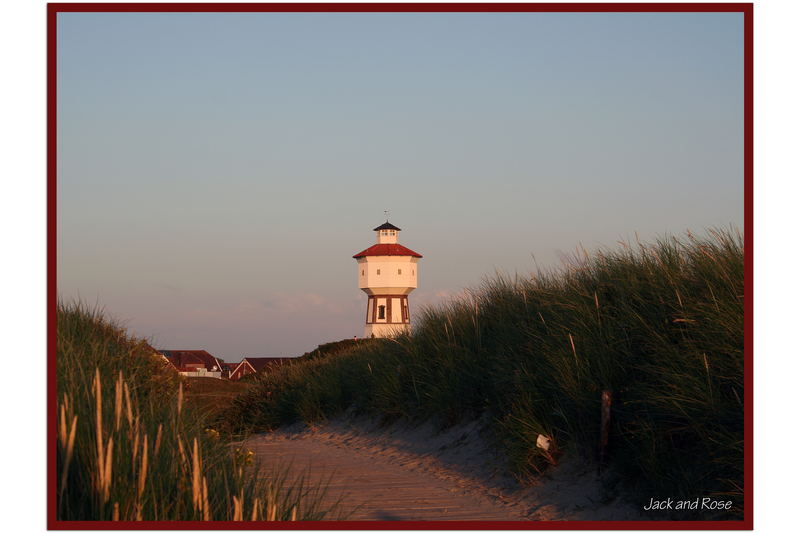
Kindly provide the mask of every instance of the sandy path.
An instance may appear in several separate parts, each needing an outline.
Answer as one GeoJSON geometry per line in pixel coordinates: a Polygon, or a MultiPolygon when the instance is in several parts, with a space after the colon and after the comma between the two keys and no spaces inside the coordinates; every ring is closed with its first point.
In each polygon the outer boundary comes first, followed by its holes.
{"type": "Polygon", "coordinates": [[[353,513],[348,519],[356,520],[520,520],[520,516],[490,502],[459,491],[446,482],[431,475],[410,470],[379,457],[340,448],[333,444],[310,436],[298,439],[262,438],[250,446],[262,459],[272,462],[291,462],[294,476],[309,468],[311,483],[325,481],[333,474],[329,485],[329,501],[342,496],[342,509],[353,513]]]}
{"type": "Polygon", "coordinates": [[[410,427],[398,424],[386,428],[367,421],[338,420],[314,427],[299,426],[251,437],[246,445],[268,464],[289,464],[292,476],[309,473],[311,483],[330,480],[328,500],[340,499],[341,508],[352,513],[349,520],[587,520],[622,520],[639,518],[629,507],[600,497],[600,485],[596,475],[574,464],[565,464],[535,486],[522,487],[508,475],[481,435],[480,424],[476,422],[439,432],[429,425],[410,427]]]}

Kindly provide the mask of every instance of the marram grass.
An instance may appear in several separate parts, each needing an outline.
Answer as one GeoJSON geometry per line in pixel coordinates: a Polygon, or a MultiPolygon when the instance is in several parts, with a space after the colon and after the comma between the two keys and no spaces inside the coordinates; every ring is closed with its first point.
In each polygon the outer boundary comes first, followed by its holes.
{"type": "Polygon", "coordinates": [[[181,381],[144,343],[127,337],[122,329],[104,319],[99,312],[89,310],[78,304],[67,305],[59,303],[57,311],[57,383],[58,395],[57,442],[57,519],[62,520],[316,520],[333,517],[330,510],[321,506],[324,488],[307,486],[302,479],[287,483],[286,471],[279,468],[268,470],[254,461],[252,452],[225,441],[216,430],[208,429],[202,415],[184,402],[181,381]]]}
{"type": "Polygon", "coordinates": [[[603,466],[627,493],[637,498],[729,496],[742,505],[744,460],[744,344],[744,267],[742,238],[734,231],[711,231],[708,237],[666,238],[653,245],[623,243],[618,250],[579,255],[561,269],[524,278],[499,276],[440,306],[422,310],[412,334],[391,340],[363,341],[356,348],[290,365],[264,377],[252,390],[236,399],[225,420],[236,429],[274,427],[299,420],[314,421],[350,410],[392,419],[437,419],[446,424],[472,417],[489,416],[498,447],[509,457],[509,469],[523,478],[543,472],[564,449],[598,462],[601,433],[601,394],[608,390],[612,399],[608,443],[603,466]],[[548,437],[554,446],[547,454],[535,444],[540,434],[548,437]]]}

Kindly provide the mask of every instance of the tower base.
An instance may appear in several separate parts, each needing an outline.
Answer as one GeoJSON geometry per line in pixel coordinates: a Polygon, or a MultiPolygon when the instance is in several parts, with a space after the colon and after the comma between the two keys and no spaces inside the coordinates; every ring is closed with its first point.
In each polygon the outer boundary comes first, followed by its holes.
{"type": "Polygon", "coordinates": [[[395,294],[368,294],[368,296],[364,338],[369,338],[373,337],[378,338],[393,337],[403,333],[410,333],[410,319],[407,294],[395,294]]]}
{"type": "Polygon", "coordinates": [[[411,332],[410,324],[395,323],[393,324],[377,323],[375,324],[366,324],[364,332],[364,338],[385,338],[398,336],[399,334],[411,332]]]}

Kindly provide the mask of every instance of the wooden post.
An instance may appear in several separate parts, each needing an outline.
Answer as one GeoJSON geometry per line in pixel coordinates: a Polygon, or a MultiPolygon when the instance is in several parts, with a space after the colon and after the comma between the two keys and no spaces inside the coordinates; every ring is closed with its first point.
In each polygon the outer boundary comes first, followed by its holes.
{"type": "Polygon", "coordinates": [[[603,390],[601,394],[601,424],[600,433],[599,456],[600,462],[603,463],[606,457],[610,430],[610,410],[612,399],[612,391],[608,390],[603,390]]]}

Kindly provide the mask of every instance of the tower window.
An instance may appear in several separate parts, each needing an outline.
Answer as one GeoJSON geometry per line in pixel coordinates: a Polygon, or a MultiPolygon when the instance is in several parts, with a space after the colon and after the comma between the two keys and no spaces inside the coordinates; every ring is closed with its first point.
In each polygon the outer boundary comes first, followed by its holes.
{"type": "Polygon", "coordinates": [[[378,308],[378,319],[385,319],[385,310],[386,306],[384,305],[380,305],[378,308]]]}
{"type": "Polygon", "coordinates": [[[381,270],[379,269],[377,269],[377,275],[380,275],[381,274],[381,270]]]}
{"type": "Polygon", "coordinates": [[[400,269],[399,268],[397,272],[399,274],[397,275],[401,275],[402,274],[402,270],[400,269]]]}
{"type": "Polygon", "coordinates": [[[365,272],[362,268],[361,273],[361,275],[364,276],[365,272]]]}
{"type": "Polygon", "coordinates": [[[393,230],[392,229],[389,233],[389,235],[393,236],[395,235],[395,231],[393,230]]]}

